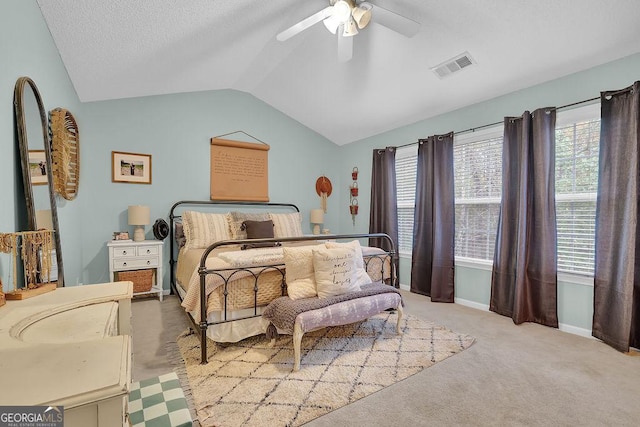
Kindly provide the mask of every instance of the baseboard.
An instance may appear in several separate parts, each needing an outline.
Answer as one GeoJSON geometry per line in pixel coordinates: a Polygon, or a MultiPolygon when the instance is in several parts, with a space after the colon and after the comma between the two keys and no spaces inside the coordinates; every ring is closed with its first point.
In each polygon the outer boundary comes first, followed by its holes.
{"type": "MultiPolygon", "coordinates": [[[[569,333],[583,337],[595,339],[592,335],[592,331],[584,328],[577,327],[572,325],[560,323],[558,329],[563,332],[569,333]]],[[[459,298],[455,298],[455,303],[458,304],[469,307],[485,311],[489,311],[489,305],[479,303],[472,301],[459,298]]]]}
{"type": "Polygon", "coordinates": [[[560,323],[558,329],[561,331],[569,333],[588,338],[596,339],[596,338],[592,336],[592,331],[584,328],[577,327],[572,325],[564,324],[560,323]]]}
{"type": "Polygon", "coordinates": [[[454,302],[461,305],[477,309],[484,311],[489,311],[489,305],[484,304],[469,300],[467,300],[459,298],[454,298],[454,302]]]}

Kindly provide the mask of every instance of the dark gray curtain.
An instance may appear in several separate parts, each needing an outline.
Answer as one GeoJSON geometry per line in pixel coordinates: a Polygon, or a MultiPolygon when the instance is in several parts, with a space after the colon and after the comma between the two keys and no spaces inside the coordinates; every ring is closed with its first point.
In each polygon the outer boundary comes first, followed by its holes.
{"type": "Polygon", "coordinates": [[[454,302],[454,267],[455,213],[453,161],[453,132],[445,135],[437,135],[419,141],[417,161],[417,171],[412,258],[411,283],[411,292],[429,296],[436,302],[454,302]]]}
{"type": "MultiPolygon", "coordinates": [[[[373,155],[370,210],[369,233],[385,233],[389,235],[393,241],[395,251],[394,264],[399,284],[398,245],[398,223],[397,200],[397,191],[395,167],[396,147],[387,147],[384,149],[377,149],[373,150],[373,155]]],[[[379,239],[369,239],[369,245],[380,247],[386,250],[390,250],[387,244],[379,239]]]]}
{"type": "Polygon", "coordinates": [[[594,310],[592,335],[621,351],[628,351],[630,346],[640,348],[640,243],[638,223],[638,197],[640,127],[640,82],[636,82],[631,86],[620,91],[601,92],[601,125],[599,167],[599,179],[596,216],[594,299],[594,310]]]}
{"type": "Polygon", "coordinates": [[[514,323],[533,322],[557,328],[557,248],[555,194],[555,127],[556,113],[554,108],[537,109],[531,115],[527,110],[522,117],[504,119],[502,197],[493,265],[490,310],[512,318],[514,323]]]}

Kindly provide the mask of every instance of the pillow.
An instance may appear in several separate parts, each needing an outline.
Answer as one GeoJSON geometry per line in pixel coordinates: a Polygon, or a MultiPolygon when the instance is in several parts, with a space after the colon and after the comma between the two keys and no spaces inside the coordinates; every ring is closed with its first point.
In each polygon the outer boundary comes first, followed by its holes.
{"type": "Polygon", "coordinates": [[[326,248],[330,249],[334,248],[345,247],[350,247],[354,249],[355,253],[355,258],[357,281],[358,285],[360,286],[371,283],[372,281],[364,266],[364,262],[362,250],[360,243],[357,239],[347,243],[343,243],[333,242],[329,241],[325,243],[326,248]]]}
{"type": "Polygon", "coordinates": [[[314,278],[315,278],[318,297],[323,298],[360,290],[360,287],[357,282],[357,275],[355,257],[355,251],[352,247],[344,247],[328,249],[326,248],[316,249],[312,249],[313,257],[314,278]]]}
{"type": "Polygon", "coordinates": [[[174,236],[179,248],[181,248],[185,245],[186,241],[186,237],[184,231],[184,227],[182,223],[180,222],[176,222],[175,225],[175,232],[174,236]]]}
{"type": "MultiPolygon", "coordinates": [[[[274,238],[274,228],[272,220],[262,221],[253,221],[247,220],[242,223],[241,230],[245,231],[248,239],[270,238],[274,238]]],[[[280,243],[276,242],[267,242],[263,243],[259,243],[245,244],[241,246],[241,250],[256,248],[273,247],[280,246],[280,243]]]]}
{"type": "Polygon", "coordinates": [[[289,297],[293,300],[304,298],[316,297],[316,284],[314,274],[313,254],[311,247],[288,247],[284,246],[283,250],[285,269],[285,278],[287,285],[287,292],[289,297]]]}
{"type": "Polygon", "coordinates": [[[274,224],[274,233],[276,238],[291,237],[298,237],[303,236],[302,229],[302,218],[299,212],[289,213],[282,214],[270,213],[269,215],[274,224]]]}
{"type": "Polygon", "coordinates": [[[223,214],[205,213],[193,211],[185,211],[182,216],[183,220],[183,228],[186,239],[185,249],[190,249],[205,248],[218,241],[231,239],[229,231],[228,220],[228,214],[223,214]]]}
{"type": "Polygon", "coordinates": [[[242,229],[243,222],[248,220],[255,221],[264,221],[270,219],[269,214],[265,212],[263,213],[246,213],[234,211],[229,213],[229,227],[231,239],[238,240],[247,239],[246,231],[242,229]]]}
{"type": "Polygon", "coordinates": [[[245,231],[248,239],[269,238],[274,238],[274,226],[272,220],[261,221],[257,221],[247,220],[242,223],[241,230],[245,231]]]}

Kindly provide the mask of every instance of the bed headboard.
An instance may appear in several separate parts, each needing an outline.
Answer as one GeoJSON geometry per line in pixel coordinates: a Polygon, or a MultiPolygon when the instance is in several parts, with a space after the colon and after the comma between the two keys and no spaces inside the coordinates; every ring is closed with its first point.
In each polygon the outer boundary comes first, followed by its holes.
{"type": "Polygon", "coordinates": [[[203,201],[178,201],[171,207],[169,215],[170,225],[170,283],[175,292],[176,281],[175,274],[175,265],[177,261],[177,248],[175,232],[177,222],[181,221],[183,212],[187,210],[193,210],[213,213],[217,212],[224,213],[234,210],[240,210],[248,212],[273,212],[273,210],[282,210],[292,212],[300,212],[299,208],[294,204],[286,203],[262,202],[232,201],[218,201],[207,200],[203,201]]]}

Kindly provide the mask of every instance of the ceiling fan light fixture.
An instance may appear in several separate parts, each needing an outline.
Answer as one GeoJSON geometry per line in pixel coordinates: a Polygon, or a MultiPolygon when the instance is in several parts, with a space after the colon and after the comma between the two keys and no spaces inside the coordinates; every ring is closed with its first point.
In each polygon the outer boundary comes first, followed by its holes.
{"type": "Polygon", "coordinates": [[[346,23],[351,17],[351,5],[345,0],[338,0],[333,6],[332,18],[335,18],[338,22],[342,23],[346,23]]]}
{"type": "Polygon", "coordinates": [[[343,35],[345,37],[350,37],[354,36],[359,33],[358,32],[357,24],[353,18],[350,18],[344,26],[344,30],[343,35]]]}
{"type": "Polygon", "coordinates": [[[330,17],[324,20],[323,23],[327,29],[327,30],[333,34],[336,34],[341,23],[338,19],[333,16],[330,16],[330,17]]]}
{"type": "Polygon", "coordinates": [[[372,14],[371,11],[373,7],[371,3],[363,2],[354,7],[352,11],[352,15],[359,29],[363,29],[367,26],[371,19],[372,14]]]}

